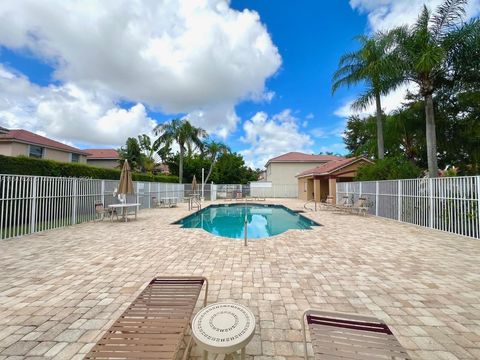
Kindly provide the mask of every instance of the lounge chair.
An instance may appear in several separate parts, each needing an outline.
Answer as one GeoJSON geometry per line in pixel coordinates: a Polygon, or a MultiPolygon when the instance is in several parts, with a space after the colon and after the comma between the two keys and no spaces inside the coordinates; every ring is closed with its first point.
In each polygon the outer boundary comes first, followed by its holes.
{"type": "Polygon", "coordinates": [[[320,203],[324,208],[328,210],[336,208],[335,207],[334,200],[333,196],[329,195],[328,195],[325,200],[320,202],[320,203]]]}
{"type": "Polygon", "coordinates": [[[186,343],[184,337],[189,328],[191,318],[203,286],[205,283],[205,294],[203,306],[207,305],[208,283],[207,278],[199,277],[158,277],[153,279],[134,301],[128,307],[85,357],[86,359],[175,359],[180,353],[182,342],[186,344],[183,354],[183,359],[187,358],[189,352],[191,339],[186,343]]]}
{"type": "Polygon", "coordinates": [[[330,312],[314,310],[307,310],[304,314],[302,322],[304,337],[304,342],[305,360],[308,360],[305,321],[308,325],[315,360],[316,359],[352,359],[374,360],[387,359],[410,359],[407,352],[401,345],[386,324],[377,318],[344,313],[330,312]]]}
{"type": "Polygon", "coordinates": [[[354,212],[358,212],[359,215],[363,213],[365,216],[368,210],[367,203],[367,198],[364,197],[360,197],[353,205],[349,210],[353,213],[354,212]]]}
{"type": "Polygon", "coordinates": [[[351,204],[350,204],[348,196],[343,196],[341,200],[336,204],[335,203],[334,208],[337,210],[344,211],[349,209],[350,207],[351,209],[351,204]]]}
{"type": "Polygon", "coordinates": [[[95,213],[100,216],[100,219],[98,220],[104,220],[106,214],[112,221],[113,217],[115,215],[118,221],[118,214],[116,210],[116,209],[109,208],[105,208],[103,203],[99,202],[98,202],[96,203],[95,204],[95,213]]]}

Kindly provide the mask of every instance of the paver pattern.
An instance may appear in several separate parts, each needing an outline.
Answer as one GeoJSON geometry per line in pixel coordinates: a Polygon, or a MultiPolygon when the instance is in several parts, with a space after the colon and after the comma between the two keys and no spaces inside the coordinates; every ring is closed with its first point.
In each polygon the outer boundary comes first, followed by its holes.
{"type": "MultiPolygon", "coordinates": [[[[137,221],[125,223],[92,222],[0,242],[0,359],[81,359],[152,277],[170,275],[204,275],[210,280],[209,302],[236,301],[249,307],[257,317],[256,335],[247,348],[247,355],[256,359],[299,359],[303,357],[301,319],[303,311],[308,308],[351,312],[377,316],[386,321],[413,359],[480,359],[480,241],[378,218],[343,214],[326,211],[305,214],[323,225],[312,230],[293,230],[272,238],[249,241],[248,247],[243,247],[243,241],[216,237],[200,229],[183,229],[170,223],[188,214],[187,206],[180,204],[179,208],[142,210],[137,221]]],[[[302,203],[296,200],[275,200],[294,209],[301,209],[302,203]]],[[[194,348],[191,357],[198,357],[198,351],[194,348]]]]}

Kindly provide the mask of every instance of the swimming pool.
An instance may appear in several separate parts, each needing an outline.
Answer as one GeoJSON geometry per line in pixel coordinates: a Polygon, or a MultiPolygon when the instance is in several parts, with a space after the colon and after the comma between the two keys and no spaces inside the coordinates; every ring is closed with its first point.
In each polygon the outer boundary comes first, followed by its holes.
{"type": "Polygon", "coordinates": [[[280,234],[290,229],[311,229],[312,226],[319,226],[319,224],[281,205],[251,204],[222,204],[220,205],[212,205],[205,208],[176,222],[175,224],[181,224],[183,228],[201,228],[215,235],[238,239],[244,239],[245,226],[244,222],[246,216],[247,222],[247,234],[249,239],[262,238],[268,237],[280,234]]]}

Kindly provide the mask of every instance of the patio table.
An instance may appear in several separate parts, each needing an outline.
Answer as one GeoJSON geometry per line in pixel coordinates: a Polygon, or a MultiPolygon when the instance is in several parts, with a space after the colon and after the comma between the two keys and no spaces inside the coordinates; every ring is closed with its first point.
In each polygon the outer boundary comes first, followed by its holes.
{"type": "Polygon", "coordinates": [[[241,360],[245,360],[245,347],[253,337],[255,329],[255,318],[252,312],[246,307],[240,304],[226,302],[222,303],[214,303],[202,309],[197,313],[192,322],[192,335],[198,347],[204,351],[203,359],[208,359],[208,351],[217,355],[222,354],[229,355],[241,350],[241,360]]]}
{"type": "Polygon", "coordinates": [[[178,201],[177,197],[162,197],[161,200],[161,204],[166,205],[164,206],[172,207],[177,206],[177,201],[178,201]]]}
{"type": "MultiPolygon", "coordinates": [[[[108,206],[109,208],[114,209],[122,209],[122,220],[123,218],[126,223],[128,220],[128,209],[133,207],[135,212],[135,219],[137,219],[137,217],[138,207],[142,204],[138,203],[120,203],[118,204],[112,204],[108,206]]],[[[113,221],[113,212],[112,212],[110,220],[113,221]]]]}

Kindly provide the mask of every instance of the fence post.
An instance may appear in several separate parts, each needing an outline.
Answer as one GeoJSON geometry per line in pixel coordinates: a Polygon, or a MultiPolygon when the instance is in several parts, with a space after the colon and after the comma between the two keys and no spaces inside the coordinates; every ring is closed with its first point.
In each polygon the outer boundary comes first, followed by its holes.
{"type": "MultiPolygon", "coordinates": [[[[477,216],[477,230],[476,237],[480,237],[480,176],[477,176],[475,177],[476,183],[477,192],[476,190],[477,198],[477,212],[476,210],[477,216]]],[[[475,233],[474,236],[475,238],[475,233]]]]}
{"type": "Polygon", "coordinates": [[[77,206],[77,186],[78,180],[75,178],[73,181],[73,193],[72,212],[72,225],[76,224],[77,216],[77,210],[76,212],[77,206]]]}
{"type": "Polygon", "coordinates": [[[106,208],[105,199],[105,180],[102,180],[101,183],[101,201],[104,207],[106,208]]]}
{"type": "Polygon", "coordinates": [[[362,197],[362,182],[359,182],[359,197],[362,197]]]}
{"type": "Polygon", "coordinates": [[[376,199],[375,204],[375,215],[378,216],[379,202],[379,183],[380,182],[376,181],[376,186],[375,195],[376,199]]]}
{"type": "Polygon", "coordinates": [[[35,232],[36,222],[36,207],[37,187],[37,176],[33,177],[32,186],[32,197],[30,217],[30,233],[34,233],[35,232]]]}
{"type": "Polygon", "coordinates": [[[151,207],[151,184],[149,181],[148,186],[148,207],[146,208],[150,209],[151,207]]]}
{"type": "Polygon", "coordinates": [[[433,180],[434,179],[430,178],[428,180],[428,186],[429,192],[428,190],[429,202],[429,225],[432,229],[433,227],[433,180]]]}
{"type": "Polygon", "coordinates": [[[401,195],[402,191],[402,184],[401,180],[398,180],[398,216],[397,214],[398,221],[401,221],[402,205],[402,199],[401,195]]]}

